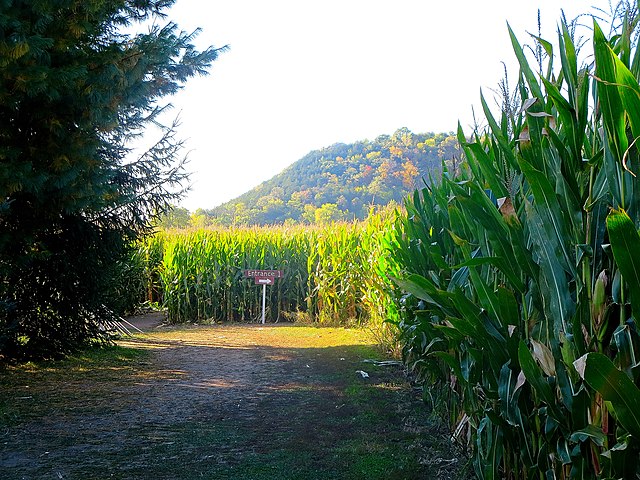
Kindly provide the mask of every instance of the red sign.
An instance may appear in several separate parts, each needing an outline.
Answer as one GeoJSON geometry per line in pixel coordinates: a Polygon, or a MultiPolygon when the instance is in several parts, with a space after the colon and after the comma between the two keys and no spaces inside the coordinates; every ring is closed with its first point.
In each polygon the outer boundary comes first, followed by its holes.
{"type": "Polygon", "coordinates": [[[254,277],[254,281],[256,285],[272,285],[274,282],[274,277],[262,277],[264,278],[258,277],[254,277]]]}
{"type": "Polygon", "coordinates": [[[283,277],[283,272],[280,270],[244,270],[244,278],[252,278],[256,279],[256,284],[258,284],[257,279],[268,279],[272,280],[275,278],[279,278],[283,277]]]}

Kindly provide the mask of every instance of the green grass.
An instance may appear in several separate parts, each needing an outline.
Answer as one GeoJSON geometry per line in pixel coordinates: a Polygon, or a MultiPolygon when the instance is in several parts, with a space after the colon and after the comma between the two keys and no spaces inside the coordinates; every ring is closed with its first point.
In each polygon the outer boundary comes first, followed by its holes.
{"type": "Polygon", "coordinates": [[[59,411],[72,404],[78,409],[91,407],[86,405],[86,392],[82,388],[85,383],[93,380],[92,389],[98,395],[102,384],[116,382],[138,370],[150,353],[145,350],[115,346],[90,348],[60,361],[31,362],[16,366],[0,366],[0,428],[17,422],[39,417],[59,411]],[[56,394],[52,395],[49,386],[56,384],[56,394]]]}

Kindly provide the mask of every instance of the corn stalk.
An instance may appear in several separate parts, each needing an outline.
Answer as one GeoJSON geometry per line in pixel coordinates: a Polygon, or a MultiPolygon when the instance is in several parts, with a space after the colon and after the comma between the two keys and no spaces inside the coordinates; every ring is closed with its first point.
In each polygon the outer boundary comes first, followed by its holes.
{"type": "Polygon", "coordinates": [[[639,157],[635,139],[640,138],[640,52],[631,46],[636,20],[626,15],[620,34],[607,39],[596,22],[593,27],[594,66],[580,66],[571,28],[561,21],[556,49],[544,39],[536,39],[548,55],[547,69],[532,68],[516,36],[508,30],[520,67],[519,114],[494,117],[483,96],[482,103],[489,128],[468,138],[460,127],[458,136],[466,157],[465,169],[455,180],[445,175],[441,183],[423,189],[407,201],[407,216],[398,222],[393,248],[395,263],[404,272],[394,281],[405,293],[397,298],[406,362],[424,382],[426,393],[443,401],[456,435],[471,447],[477,477],[489,479],[598,478],[636,478],[639,472],[640,438],[635,415],[626,413],[624,400],[637,399],[640,341],[637,330],[637,278],[627,266],[637,264],[638,251],[628,240],[640,224],[639,157]],[[624,235],[606,227],[622,212],[629,218],[624,235]],[[619,388],[603,381],[605,371],[628,380],[619,388]]]}
{"type": "Polygon", "coordinates": [[[381,258],[384,251],[383,242],[386,230],[392,227],[391,215],[372,214],[367,221],[352,224],[342,223],[321,227],[292,227],[248,228],[161,232],[150,238],[139,248],[147,257],[147,288],[150,297],[161,300],[168,311],[170,322],[213,320],[218,321],[253,321],[260,318],[262,289],[255,286],[253,280],[244,278],[243,271],[247,269],[279,269],[285,275],[267,288],[268,302],[267,319],[274,321],[304,316],[320,323],[342,325],[381,324],[387,317],[386,309],[393,306],[381,258]]]}

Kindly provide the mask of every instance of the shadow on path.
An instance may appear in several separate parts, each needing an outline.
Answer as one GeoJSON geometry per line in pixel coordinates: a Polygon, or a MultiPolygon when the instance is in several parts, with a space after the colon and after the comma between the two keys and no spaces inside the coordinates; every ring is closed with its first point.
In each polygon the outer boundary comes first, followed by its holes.
{"type": "Polygon", "coordinates": [[[406,381],[399,366],[376,366],[362,361],[378,354],[373,347],[355,336],[351,345],[341,329],[236,326],[232,327],[206,327],[158,332],[122,343],[120,360],[66,370],[62,368],[23,370],[3,377],[0,405],[4,410],[0,424],[0,470],[7,479],[37,478],[270,479],[379,479],[458,478],[459,463],[455,452],[406,381]],[[320,342],[330,346],[309,346],[320,342]],[[368,378],[356,371],[366,371],[368,378]]]}

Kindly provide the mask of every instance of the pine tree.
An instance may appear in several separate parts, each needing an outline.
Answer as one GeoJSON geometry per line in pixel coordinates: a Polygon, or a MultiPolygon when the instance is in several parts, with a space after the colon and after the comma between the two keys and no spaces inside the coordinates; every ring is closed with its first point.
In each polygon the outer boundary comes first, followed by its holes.
{"type": "Polygon", "coordinates": [[[126,252],[131,241],[146,231],[150,218],[165,211],[182,193],[186,177],[181,141],[176,138],[175,124],[162,128],[161,139],[144,153],[132,159],[132,141],[140,137],[148,125],[158,125],[159,115],[168,107],[160,102],[180,89],[188,78],[205,74],[222,49],[208,48],[199,52],[193,45],[195,33],[185,33],[165,17],[174,0],[0,0],[0,356],[49,355],[67,351],[102,336],[100,326],[114,265],[126,252]]]}

